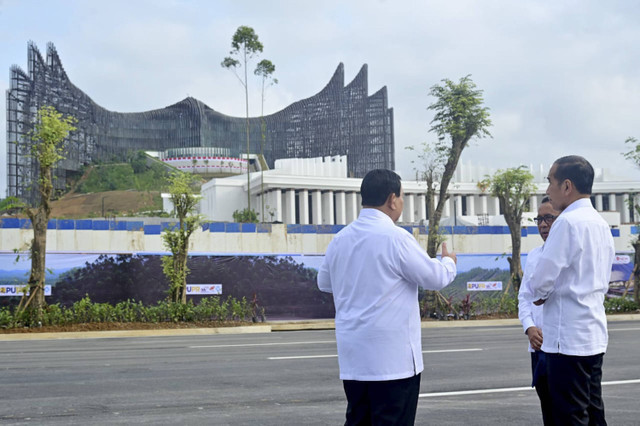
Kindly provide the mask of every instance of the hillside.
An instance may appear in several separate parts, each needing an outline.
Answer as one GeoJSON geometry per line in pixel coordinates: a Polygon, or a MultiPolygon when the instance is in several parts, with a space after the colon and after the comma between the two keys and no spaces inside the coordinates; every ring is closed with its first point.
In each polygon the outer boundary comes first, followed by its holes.
{"type": "Polygon", "coordinates": [[[121,216],[129,216],[146,212],[151,216],[159,215],[162,208],[162,203],[160,191],[116,190],[86,194],[69,193],[52,203],[52,218],[76,219],[121,216]]]}

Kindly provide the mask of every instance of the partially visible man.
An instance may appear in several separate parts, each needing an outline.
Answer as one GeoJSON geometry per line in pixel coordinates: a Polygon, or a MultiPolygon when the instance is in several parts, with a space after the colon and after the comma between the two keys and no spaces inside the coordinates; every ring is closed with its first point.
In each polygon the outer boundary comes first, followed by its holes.
{"type": "Polygon", "coordinates": [[[542,326],[543,322],[542,316],[543,305],[537,306],[526,300],[526,295],[530,294],[530,285],[536,278],[533,272],[541,254],[553,223],[559,214],[551,205],[549,198],[544,196],[538,209],[537,215],[534,219],[537,225],[540,235],[543,240],[543,245],[535,248],[528,253],[523,278],[518,295],[518,313],[519,319],[529,340],[529,345],[528,349],[531,354],[532,378],[532,384],[535,388],[540,400],[544,425],[553,425],[551,410],[551,402],[547,382],[545,357],[541,349],[543,338],[542,326]]]}
{"type": "Polygon", "coordinates": [[[529,301],[539,304],[544,303],[543,316],[543,328],[544,338],[541,348],[545,353],[549,390],[552,400],[552,414],[555,425],[606,425],[601,386],[603,357],[608,345],[607,323],[603,304],[605,295],[608,289],[612,263],[615,253],[613,240],[609,226],[591,204],[590,197],[594,175],[593,167],[587,160],[579,156],[566,156],[555,161],[548,174],[549,185],[546,192],[553,207],[561,213],[555,221],[534,272],[536,279],[531,282],[531,293],[529,301]]]}
{"type": "Polygon", "coordinates": [[[456,277],[456,255],[448,252],[444,243],[441,261],[430,258],[410,233],[394,224],[399,218],[403,209],[403,194],[400,177],[390,170],[379,169],[368,172],[361,183],[362,209],[357,219],[338,233],[329,244],[317,278],[319,290],[332,293],[336,310],[335,324],[339,366],[347,401],[346,425],[414,425],[423,363],[420,318],[418,300],[418,286],[434,290],[442,289],[456,277]]]}

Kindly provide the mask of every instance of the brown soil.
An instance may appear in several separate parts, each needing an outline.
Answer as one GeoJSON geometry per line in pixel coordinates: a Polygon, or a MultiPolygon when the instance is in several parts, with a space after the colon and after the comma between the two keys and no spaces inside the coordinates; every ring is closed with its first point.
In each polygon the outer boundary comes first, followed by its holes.
{"type": "Polygon", "coordinates": [[[67,218],[71,219],[86,218],[112,217],[115,215],[125,215],[141,211],[150,210],[154,210],[154,202],[160,199],[160,193],[156,191],[147,192],[128,190],[124,191],[111,191],[98,193],[82,194],[70,193],[57,200],[52,203],[52,218],[67,218]]]}

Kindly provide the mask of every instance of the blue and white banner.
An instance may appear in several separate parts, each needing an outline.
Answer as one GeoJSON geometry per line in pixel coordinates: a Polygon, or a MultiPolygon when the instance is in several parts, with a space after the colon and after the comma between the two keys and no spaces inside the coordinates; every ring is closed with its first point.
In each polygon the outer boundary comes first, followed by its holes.
{"type": "Polygon", "coordinates": [[[467,291],[502,291],[502,281],[477,281],[475,282],[467,282],[467,291]]]}
{"type": "Polygon", "coordinates": [[[222,295],[222,284],[187,284],[186,291],[187,289],[187,295],[222,295]]]}
{"type": "MultiPolygon", "coordinates": [[[[0,296],[22,296],[26,290],[27,295],[29,295],[26,285],[0,285],[0,296]]],[[[51,296],[52,292],[52,285],[45,285],[44,292],[45,296],[51,296]]]]}

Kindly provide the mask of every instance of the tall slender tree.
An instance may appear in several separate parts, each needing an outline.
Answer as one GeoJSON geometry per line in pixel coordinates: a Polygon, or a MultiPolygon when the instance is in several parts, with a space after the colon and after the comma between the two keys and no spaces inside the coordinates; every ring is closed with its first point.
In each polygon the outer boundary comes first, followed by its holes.
{"type": "Polygon", "coordinates": [[[251,210],[251,199],[249,165],[250,145],[249,101],[248,78],[248,65],[253,58],[263,51],[263,46],[253,28],[246,26],[240,26],[233,35],[231,44],[232,48],[230,55],[221,62],[221,66],[234,72],[244,89],[245,93],[246,128],[247,168],[247,196],[248,210],[251,210]],[[239,76],[237,69],[243,67],[243,77],[239,76]]]}
{"type": "Polygon", "coordinates": [[[31,220],[34,236],[30,246],[31,270],[27,286],[29,293],[29,297],[25,292],[18,306],[18,313],[31,307],[37,310],[37,316],[41,315],[42,308],[45,304],[44,291],[46,265],[45,261],[46,255],[47,227],[51,212],[51,204],[53,193],[53,183],[52,170],[59,161],[63,159],[64,142],[70,132],[76,129],[73,125],[77,120],[70,116],[65,117],[52,106],[43,106],[38,111],[36,120],[31,135],[33,142],[31,153],[39,165],[39,175],[34,190],[38,192],[39,200],[37,206],[24,208],[25,213],[31,220]]]}
{"type": "Polygon", "coordinates": [[[510,280],[504,293],[508,293],[510,287],[513,286],[515,292],[518,292],[522,278],[521,253],[521,225],[523,213],[529,209],[528,202],[535,190],[534,177],[524,165],[520,167],[497,171],[494,175],[486,178],[478,183],[478,187],[484,192],[488,190],[493,196],[498,198],[501,210],[509,228],[511,237],[512,254],[509,259],[510,271],[510,280]]]}
{"type": "Polygon", "coordinates": [[[435,147],[437,152],[445,153],[445,159],[438,194],[438,202],[429,219],[429,227],[427,251],[430,256],[435,257],[438,248],[439,234],[439,225],[443,210],[448,198],[448,187],[456,168],[463,150],[467,147],[470,140],[474,138],[492,137],[488,130],[492,123],[490,119],[489,108],[483,106],[483,91],[477,89],[469,75],[462,78],[456,83],[448,79],[442,80],[442,84],[432,86],[429,93],[436,99],[427,109],[436,112],[431,122],[430,132],[434,132],[438,138],[435,147]]]}
{"type": "MultiPolygon", "coordinates": [[[[261,123],[261,143],[260,147],[261,161],[266,162],[264,159],[264,146],[266,142],[266,122],[264,118],[265,88],[278,83],[277,79],[273,77],[275,70],[275,65],[270,60],[264,59],[257,64],[254,74],[260,77],[262,82],[261,91],[261,113],[260,117],[261,123]]],[[[264,178],[264,169],[266,164],[261,164],[261,190],[262,194],[261,211],[261,220],[265,222],[264,178]]]]}

